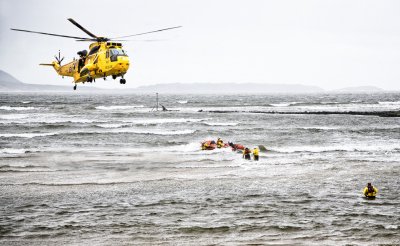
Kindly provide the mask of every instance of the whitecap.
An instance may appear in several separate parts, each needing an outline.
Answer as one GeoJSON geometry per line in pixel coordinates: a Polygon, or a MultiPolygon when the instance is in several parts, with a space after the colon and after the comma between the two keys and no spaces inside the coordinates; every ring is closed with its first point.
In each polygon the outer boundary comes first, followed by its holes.
{"type": "Polygon", "coordinates": [[[120,128],[126,126],[128,126],[128,124],[98,124],[100,125],[95,125],[102,128],[120,128]]]}
{"type": "Polygon", "coordinates": [[[400,105],[400,101],[381,101],[383,102],[378,102],[378,104],[385,105],[400,105]]]}
{"type": "Polygon", "coordinates": [[[392,230],[397,230],[398,229],[398,225],[385,225],[385,227],[384,225],[385,229],[392,230]]]}
{"type": "Polygon", "coordinates": [[[122,106],[100,106],[96,107],[96,109],[105,110],[122,110],[131,109],[140,108],[144,108],[144,105],[124,105],[126,106],[120,105],[122,106]]]}
{"type": "Polygon", "coordinates": [[[33,107],[18,107],[6,106],[2,106],[1,105],[0,110],[12,111],[14,111],[12,110],[17,111],[32,110],[36,109],[33,107]]]}
{"type": "Polygon", "coordinates": [[[180,104],[186,104],[189,102],[186,100],[182,100],[180,101],[176,101],[180,104]]]}
{"type": "Polygon", "coordinates": [[[236,126],[239,124],[237,123],[229,123],[213,122],[204,122],[205,125],[212,126],[236,126]]]}
{"type": "Polygon", "coordinates": [[[141,134],[160,135],[183,135],[192,134],[197,131],[188,129],[184,130],[172,130],[150,129],[140,130],[142,129],[118,129],[112,132],[121,133],[128,133],[141,134]]]}
{"type": "Polygon", "coordinates": [[[16,149],[10,148],[6,148],[4,149],[0,149],[0,154],[22,154],[27,152],[27,150],[25,149],[16,149]]]}
{"type": "Polygon", "coordinates": [[[396,151],[398,148],[398,146],[394,144],[389,144],[387,145],[381,145],[377,146],[373,145],[351,145],[329,146],[292,146],[282,147],[274,148],[276,147],[267,148],[273,151],[284,153],[307,152],[319,153],[322,152],[345,151],[351,152],[354,151],[365,151],[369,152],[382,151],[396,151]]]}
{"type": "Polygon", "coordinates": [[[5,115],[0,115],[0,119],[10,120],[21,119],[26,118],[30,115],[24,114],[9,114],[5,115]]]}
{"type": "Polygon", "coordinates": [[[298,102],[281,102],[283,103],[270,104],[271,106],[278,107],[286,107],[300,103],[298,102]]]}
{"type": "Polygon", "coordinates": [[[140,119],[129,121],[124,121],[126,122],[134,124],[148,125],[153,124],[157,124],[176,123],[181,123],[200,122],[206,120],[204,119],[194,119],[176,118],[163,118],[159,119],[140,119]]]}

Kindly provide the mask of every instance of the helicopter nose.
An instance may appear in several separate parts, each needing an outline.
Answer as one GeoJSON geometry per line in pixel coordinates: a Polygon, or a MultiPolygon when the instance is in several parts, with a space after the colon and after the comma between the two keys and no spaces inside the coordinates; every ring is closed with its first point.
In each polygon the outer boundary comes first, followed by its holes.
{"type": "Polygon", "coordinates": [[[118,57],[118,62],[117,64],[118,70],[124,71],[126,72],[128,70],[129,66],[129,58],[127,57],[118,57]]]}

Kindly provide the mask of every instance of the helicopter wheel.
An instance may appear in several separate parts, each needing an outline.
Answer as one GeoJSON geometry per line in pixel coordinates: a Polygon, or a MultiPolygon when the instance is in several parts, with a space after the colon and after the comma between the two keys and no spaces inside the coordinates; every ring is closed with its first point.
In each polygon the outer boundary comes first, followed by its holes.
{"type": "Polygon", "coordinates": [[[126,84],[126,80],[124,79],[120,79],[120,84],[126,84]]]}
{"type": "Polygon", "coordinates": [[[112,77],[114,80],[118,77],[116,75],[112,75],[112,77]]]}
{"type": "Polygon", "coordinates": [[[77,86],[76,83],[73,88],[73,90],[76,90],[77,86]]]}

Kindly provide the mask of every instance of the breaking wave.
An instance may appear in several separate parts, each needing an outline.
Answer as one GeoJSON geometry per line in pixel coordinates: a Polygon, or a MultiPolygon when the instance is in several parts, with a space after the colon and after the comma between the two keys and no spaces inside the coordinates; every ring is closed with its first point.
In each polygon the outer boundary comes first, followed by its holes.
{"type": "Polygon", "coordinates": [[[381,101],[383,102],[378,102],[378,104],[383,105],[399,105],[400,107],[400,101],[381,101]]]}
{"type": "Polygon", "coordinates": [[[2,106],[1,105],[0,110],[13,111],[20,111],[33,110],[36,108],[32,107],[18,107],[6,106],[2,106]]]}
{"type": "Polygon", "coordinates": [[[352,146],[346,145],[348,146],[298,146],[278,147],[274,148],[276,147],[269,148],[271,151],[283,153],[287,153],[308,152],[316,153],[327,152],[335,152],[339,151],[352,152],[367,152],[386,151],[384,152],[391,151],[400,151],[400,147],[396,145],[378,146],[355,146],[357,145],[352,146]]]}
{"type": "Polygon", "coordinates": [[[5,115],[0,115],[0,119],[9,120],[23,119],[29,117],[29,115],[25,114],[9,114],[5,115]]]}
{"type": "Polygon", "coordinates": [[[127,123],[131,123],[137,125],[152,125],[157,124],[176,123],[181,123],[200,122],[208,119],[196,119],[178,118],[165,118],[163,119],[140,119],[136,120],[126,121],[127,123]]]}
{"type": "Polygon", "coordinates": [[[239,124],[237,123],[229,123],[213,122],[204,122],[205,125],[212,126],[236,126],[239,124]]]}
{"type": "Polygon", "coordinates": [[[277,107],[286,107],[298,104],[300,102],[284,102],[280,103],[270,104],[270,106],[277,107]]]}
{"type": "Polygon", "coordinates": [[[127,133],[140,134],[159,135],[185,135],[192,134],[196,132],[196,130],[192,130],[188,129],[184,130],[166,130],[156,129],[152,130],[148,129],[143,130],[139,129],[116,129],[118,130],[112,132],[117,133],[127,133]]]}
{"type": "Polygon", "coordinates": [[[127,105],[125,106],[99,106],[95,107],[96,109],[103,110],[122,110],[129,109],[144,108],[144,105],[127,105]]]}

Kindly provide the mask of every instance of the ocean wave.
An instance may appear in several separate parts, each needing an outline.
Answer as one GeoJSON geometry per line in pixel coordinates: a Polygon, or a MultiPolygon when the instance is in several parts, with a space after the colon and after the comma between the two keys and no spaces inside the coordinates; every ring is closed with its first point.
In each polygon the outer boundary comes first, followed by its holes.
{"type": "MultiPolygon", "coordinates": [[[[27,152],[29,150],[23,149],[16,149],[10,148],[6,148],[4,149],[0,149],[0,154],[23,154],[27,152]]],[[[1,165],[0,168],[2,167],[1,165]]]]}
{"type": "Polygon", "coordinates": [[[27,114],[8,114],[6,115],[0,115],[0,119],[8,120],[12,120],[23,119],[29,117],[29,115],[27,114]]]}
{"type": "Polygon", "coordinates": [[[152,130],[148,129],[144,130],[138,129],[118,129],[112,132],[117,133],[127,133],[140,134],[159,135],[185,135],[192,134],[196,132],[196,130],[187,129],[185,130],[166,130],[156,129],[152,130]]]}
{"type": "Polygon", "coordinates": [[[340,128],[336,127],[322,126],[321,126],[311,126],[307,127],[301,127],[298,129],[311,130],[336,130],[340,128]]]}
{"type": "Polygon", "coordinates": [[[203,124],[210,126],[236,126],[239,124],[237,123],[229,123],[213,122],[204,122],[203,124]]]}
{"type": "Polygon", "coordinates": [[[400,107],[400,101],[381,101],[383,102],[378,102],[378,104],[385,105],[399,105],[400,107]]]}
{"type": "Polygon", "coordinates": [[[15,137],[20,138],[30,138],[46,136],[50,136],[59,134],[58,132],[54,132],[52,133],[22,133],[4,134],[0,134],[0,139],[1,137],[6,138],[11,138],[15,137]]]}
{"type": "Polygon", "coordinates": [[[144,108],[144,105],[123,105],[119,106],[117,105],[115,106],[99,106],[95,107],[96,109],[103,110],[124,110],[129,109],[144,108]]]}
{"type": "Polygon", "coordinates": [[[33,110],[36,108],[32,107],[18,107],[6,106],[2,106],[1,105],[0,110],[13,111],[20,111],[33,110]]]}
{"type": "Polygon", "coordinates": [[[338,152],[342,151],[349,152],[365,152],[386,151],[384,152],[398,151],[400,150],[399,146],[395,145],[380,146],[370,145],[358,146],[345,145],[341,146],[301,146],[281,147],[277,147],[279,148],[272,147],[268,149],[273,152],[286,153],[310,152],[314,153],[331,152],[338,152]]]}
{"type": "Polygon", "coordinates": [[[268,105],[275,107],[286,107],[298,104],[301,102],[281,102],[283,103],[278,103],[270,104],[268,105]]]}
{"type": "Polygon", "coordinates": [[[200,122],[208,119],[197,119],[179,118],[162,118],[160,119],[139,119],[135,120],[125,121],[123,122],[131,123],[137,125],[153,125],[157,124],[176,123],[181,123],[200,122]]]}
{"type": "Polygon", "coordinates": [[[104,128],[120,128],[128,126],[130,126],[130,124],[123,124],[113,123],[115,124],[109,123],[111,124],[100,124],[96,125],[97,127],[104,128]]]}
{"type": "Polygon", "coordinates": [[[177,101],[177,103],[182,104],[186,104],[189,102],[186,100],[180,100],[182,101],[177,101]]]}

